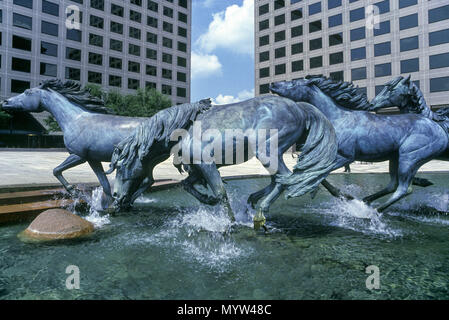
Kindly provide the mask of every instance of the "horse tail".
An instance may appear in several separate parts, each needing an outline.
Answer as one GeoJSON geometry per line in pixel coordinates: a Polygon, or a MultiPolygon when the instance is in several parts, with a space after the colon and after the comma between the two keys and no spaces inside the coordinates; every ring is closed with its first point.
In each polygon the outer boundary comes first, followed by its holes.
{"type": "Polygon", "coordinates": [[[276,182],[281,183],[285,188],[286,198],[297,197],[313,190],[326,178],[333,169],[335,159],[336,159],[338,148],[337,138],[333,127],[329,120],[315,107],[307,103],[300,102],[296,105],[304,110],[307,116],[306,121],[307,136],[305,144],[301,147],[301,153],[298,158],[297,164],[295,165],[292,173],[287,175],[277,175],[276,182]]]}

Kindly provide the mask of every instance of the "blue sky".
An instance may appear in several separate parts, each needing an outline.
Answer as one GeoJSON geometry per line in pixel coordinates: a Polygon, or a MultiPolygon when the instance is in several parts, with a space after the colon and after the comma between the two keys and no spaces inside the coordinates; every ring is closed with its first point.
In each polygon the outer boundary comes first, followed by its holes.
{"type": "Polygon", "coordinates": [[[215,103],[220,104],[233,102],[248,99],[254,96],[254,0],[193,0],[192,35],[192,79],[191,100],[195,101],[207,97],[213,98],[215,103]]]}

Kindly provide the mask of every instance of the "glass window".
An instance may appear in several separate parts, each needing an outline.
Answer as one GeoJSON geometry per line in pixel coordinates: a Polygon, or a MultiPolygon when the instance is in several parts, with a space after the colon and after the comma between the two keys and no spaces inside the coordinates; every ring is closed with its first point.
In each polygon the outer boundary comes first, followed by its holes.
{"type": "Polygon", "coordinates": [[[58,55],[58,46],[55,44],[42,41],[41,42],[41,51],[40,49],[41,54],[46,55],[57,57],[58,55]]]}
{"type": "Polygon", "coordinates": [[[270,92],[269,89],[269,84],[261,84],[259,88],[260,94],[266,94],[270,92]]]}
{"type": "Polygon", "coordinates": [[[27,51],[31,51],[32,49],[32,41],[31,39],[15,35],[13,35],[12,40],[12,47],[16,49],[27,51]]]}
{"type": "Polygon", "coordinates": [[[334,80],[335,81],[344,81],[344,72],[342,71],[338,71],[336,72],[331,72],[330,74],[330,78],[334,80]]]}
{"type": "Polygon", "coordinates": [[[285,64],[280,64],[275,66],[275,75],[285,74],[286,72],[286,64],[284,63],[285,64]]]}
{"type": "Polygon", "coordinates": [[[400,30],[403,30],[415,27],[419,26],[418,25],[418,14],[411,14],[411,15],[400,17],[399,23],[400,27],[400,30]]]}
{"type": "MultiPolygon", "coordinates": [[[[138,6],[142,6],[142,0],[130,0],[130,3],[138,6]]],[[[170,2],[172,2],[171,0],[170,2]]]]}
{"type": "Polygon", "coordinates": [[[292,64],[292,72],[303,71],[304,69],[304,65],[303,60],[299,60],[297,61],[293,61],[292,64]]]}
{"type": "Polygon", "coordinates": [[[66,70],[65,75],[66,79],[80,81],[81,75],[81,70],[76,68],[66,67],[66,70]]]}
{"type": "Polygon", "coordinates": [[[78,61],[81,61],[81,51],[80,49],[70,48],[71,47],[66,47],[66,59],[78,61]]]}
{"type": "Polygon", "coordinates": [[[162,53],[162,62],[169,63],[167,64],[172,64],[172,55],[167,53],[162,53]]]}
{"type": "Polygon", "coordinates": [[[173,40],[165,37],[163,37],[162,41],[162,45],[165,47],[169,48],[173,48],[173,40]]]}
{"type": "Polygon", "coordinates": [[[129,72],[140,73],[140,64],[138,62],[130,61],[128,63],[128,70],[129,72]]]}
{"type": "Polygon", "coordinates": [[[133,10],[130,10],[130,15],[129,13],[130,19],[130,20],[140,23],[141,23],[141,13],[133,10]]]}
{"type": "Polygon", "coordinates": [[[329,27],[333,27],[335,26],[342,25],[342,14],[338,14],[329,17],[328,20],[329,27]]]}
{"type": "Polygon", "coordinates": [[[333,53],[329,55],[329,61],[330,65],[339,64],[339,63],[343,63],[343,52],[336,52],[338,53],[333,53]]]}
{"type": "Polygon", "coordinates": [[[429,10],[429,23],[432,23],[440,21],[449,19],[449,5],[445,5],[440,7],[429,10]]]}
{"type": "Polygon", "coordinates": [[[154,28],[158,28],[158,19],[153,17],[147,16],[147,25],[154,28]]]}
{"type": "Polygon", "coordinates": [[[294,56],[294,54],[298,54],[303,52],[303,44],[302,42],[300,43],[292,44],[291,48],[291,52],[294,56]]]}
{"type": "Polygon", "coordinates": [[[315,32],[317,31],[321,31],[322,29],[322,24],[321,20],[316,20],[318,21],[314,21],[310,23],[309,24],[309,33],[315,32]]]}
{"type": "Polygon", "coordinates": [[[17,71],[29,73],[31,72],[31,61],[29,60],[12,57],[12,64],[11,69],[17,71]]]}
{"type": "Polygon", "coordinates": [[[164,5],[163,10],[163,15],[167,16],[168,17],[173,18],[173,9],[168,7],[165,7],[164,5]]]}
{"type": "Polygon", "coordinates": [[[361,60],[366,58],[366,47],[361,47],[359,48],[351,49],[351,61],[354,61],[361,60]]]}
{"type": "Polygon", "coordinates": [[[384,21],[379,24],[379,28],[377,29],[373,29],[374,31],[374,36],[377,36],[385,34],[390,33],[390,21],[384,21]]]}
{"type": "Polygon", "coordinates": [[[178,25],[178,36],[181,36],[187,38],[187,29],[182,27],[179,27],[178,25]]]}
{"type": "Polygon", "coordinates": [[[183,88],[177,87],[177,96],[180,97],[186,97],[186,92],[187,92],[186,88],[183,88]]]}
{"type": "Polygon", "coordinates": [[[177,65],[182,67],[186,67],[187,66],[187,62],[186,58],[181,57],[177,57],[177,65]]]}
{"type": "Polygon", "coordinates": [[[166,79],[172,79],[172,70],[166,69],[163,68],[162,71],[162,77],[166,79]]]}
{"type": "Polygon", "coordinates": [[[332,9],[338,7],[342,5],[342,1],[340,0],[328,0],[328,9],[332,9]]]}
{"type": "Polygon", "coordinates": [[[109,86],[120,87],[122,86],[122,78],[120,76],[110,75],[109,78],[109,86]]]}
{"type": "Polygon", "coordinates": [[[111,4],[111,14],[116,15],[122,17],[124,16],[124,8],[121,6],[115,4],[111,4]]]}
{"type": "Polygon", "coordinates": [[[20,6],[21,6],[32,9],[33,7],[33,0],[14,0],[13,3],[14,4],[20,6]]]}
{"type": "Polygon", "coordinates": [[[291,21],[297,20],[302,18],[303,17],[303,13],[301,8],[297,8],[299,9],[296,9],[292,11],[291,12],[291,21]]]}
{"type": "Polygon", "coordinates": [[[157,67],[150,65],[146,65],[146,74],[150,76],[155,76],[156,78],[157,74],[157,67]]]}
{"type": "Polygon", "coordinates": [[[376,85],[375,88],[375,94],[376,96],[383,90],[384,86],[385,85],[376,85]]]}
{"type": "Polygon", "coordinates": [[[380,77],[387,76],[391,75],[391,63],[383,63],[385,64],[381,64],[375,65],[375,77],[380,77]]]}
{"type": "Polygon", "coordinates": [[[275,42],[281,41],[285,40],[285,32],[283,29],[282,31],[276,32],[275,35],[275,42]]]}
{"type": "Polygon", "coordinates": [[[386,13],[390,11],[390,0],[383,0],[385,1],[378,2],[374,4],[374,5],[378,7],[380,15],[386,13]]]}
{"type": "Polygon", "coordinates": [[[267,51],[259,53],[259,62],[261,62],[268,61],[270,56],[269,51],[267,51]]]}
{"type": "Polygon", "coordinates": [[[42,12],[45,13],[56,16],[59,16],[59,5],[56,3],[51,2],[49,1],[43,0],[42,3],[42,12]]]}
{"type": "Polygon", "coordinates": [[[438,77],[440,78],[436,78],[430,79],[430,92],[436,92],[449,91],[449,77],[438,77]]]}
{"type": "Polygon", "coordinates": [[[269,12],[269,5],[267,2],[267,4],[260,6],[259,7],[259,16],[263,15],[269,12]]]}
{"type": "Polygon", "coordinates": [[[283,0],[275,0],[274,4],[274,8],[275,10],[280,9],[285,7],[285,1],[283,0]]]}
{"type": "Polygon", "coordinates": [[[314,50],[321,49],[322,47],[322,38],[316,38],[318,39],[313,39],[309,41],[309,50],[314,50]]]}
{"type": "Polygon", "coordinates": [[[270,68],[268,67],[264,67],[266,68],[261,68],[259,71],[259,78],[265,78],[270,76],[270,68]]]}
{"type": "MultiPolygon", "coordinates": [[[[146,51],[146,58],[149,59],[153,60],[157,60],[157,51],[153,49],[147,48],[146,51]]],[[[180,58],[181,57],[178,57],[178,62],[180,58]]]]}
{"type": "Polygon", "coordinates": [[[161,87],[161,90],[162,94],[167,95],[172,95],[172,87],[168,85],[164,85],[164,83],[161,87]]]}
{"type": "Polygon", "coordinates": [[[281,14],[283,15],[279,15],[274,18],[274,22],[275,26],[280,25],[285,23],[285,14],[281,14]]]}
{"type": "Polygon", "coordinates": [[[350,11],[350,22],[352,22],[364,19],[365,17],[365,7],[361,7],[350,11]]]}
{"type": "Polygon", "coordinates": [[[104,19],[101,17],[96,16],[92,15],[90,15],[90,26],[102,29],[104,28],[104,19]]]}
{"type": "Polygon", "coordinates": [[[131,44],[130,42],[129,47],[128,53],[132,55],[139,56],[140,56],[140,46],[133,44],[131,44]]]}
{"type": "Polygon", "coordinates": [[[177,81],[183,82],[187,82],[187,77],[186,73],[181,72],[177,72],[177,81]]]}
{"type": "Polygon", "coordinates": [[[52,64],[40,62],[40,75],[50,76],[53,77],[57,77],[57,66],[56,64],[52,64]]]}
{"type": "Polygon", "coordinates": [[[419,40],[418,36],[411,36],[413,37],[403,38],[405,39],[400,39],[400,50],[401,52],[406,51],[417,49],[419,48],[419,40]]]}
{"type": "Polygon", "coordinates": [[[419,71],[419,58],[413,58],[415,59],[411,59],[403,60],[401,62],[401,73],[406,73],[415,72],[419,71]]]}
{"type": "Polygon", "coordinates": [[[399,0],[399,7],[400,9],[414,5],[415,5],[417,4],[417,0],[399,0]]]}
{"type": "Polygon", "coordinates": [[[340,33],[329,35],[329,46],[331,46],[338,45],[343,43],[343,35],[340,31],[340,33]]]}
{"type": "Polygon", "coordinates": [[[311,70],[313,68],[317,68],[322,67],[323,63],[323,61],[322,56],[320,56],[316,57],[310,58],[310,66],[311,70]]]}
{"type": "Polygon", "coordinates": [[[123,42],[119,40],[111,39],[110,40],[110,49],[116,51],[122,52],[123,50],[123,42]]]}
{"type": "Polygon", "coordinates": [[[365,27],[359,27],[361,28],[352,29],[350,32],[350,40],[353,41],[354,41],[366,38],[365,37],[365,27]]]}
{"type": "Polygon", "coordinates": [[[93,8],[104,11],[104,0],[91,0],[90,2],[90,6],[93,8]]]}
{"type": "Polygon", "coordinates": [[[269,43],[269,35],[264,35],[266,36],[259,37],[259,46],[261,46],[268,45],[269,43]]]}
{"type": "Polygon", "coordinates": [[[443,68],[449,67],[449,53],[442,53],[440,54],[436,54],[429,57],[429,59],[430,69],[434,69],[443,68]]]}
{"type": "Polygon", "coordinates": [[[178,21],[180,21],[186,23],[187,23],[188,19],[187,20],[187,15],[181,12],[178,12],[178,21]]]}
{"type": "Polygon", "coordinates": [[[129,29],[129,36],[132,38],[140,40],[141,38],[141,30],[130,26],[129,29]]]}
{"type": "Polygon", "coordinates": [[[102,74],[97,72],[89,71],[88,72],[88,82],[96,84],[102,84],[102,74]]]}
{"type": "Polygon", "coordinates": [[[447,30],[443,30],[432,32],[429,33],[429,46],[433,46],[445,43],[449,43],[449,29],[445,29],[447,30]]]}
{"type": "Polygon", "coordinates": [[[157,85],[156,83],[152,82],[146,81],[146,88],[152,89],[156,89],[157,85]]]}
{"type": "Polygon", "coordinates": [[[351,70],[351,75],[352,81],[366,79],[367,75],[366,71],[366,67],[361,67],[359,68],[355,68],[351,70]]]}
{"type": "Polygon", "coordinates": [[[92,64],[98,65],[102,65],[103,58],[101,54],[89,52],[88,59],[89,63],[92,64]]]}
{"type": "Polygon", "coordinates": [[[102,36],[95,34],[90,33],[89,36],[89,44],[94,46],[103,47],[103,36],[102,36]]]}
{"type": "Polygon", "coordinates": [[[267,20],[260,21],[259,24],[259,31],[261,31],[269,28],[269,19],[265,19],[267,20]]]}
{"type": "Polygon", "coordinates": [[[13,13],[13,24],[14,26],[30,30],[32,30],[32,18],[27,16],[22,15],[15,13],[13,13]]]}
{"type": "Polygon", "coordinates": [[[147,42],[155,44],[157,44],[158,40],[158,38],[157,34],[151,33],[152,32],[147,32],[147,42]]]}
{"type": "Polygon", "coordinates": [[[23,93],[25,90],[30,88],[30,83],[31,82],[12,79],[11,80],[11,92],[16,93],[23,93]]]}
{"type": "Polygon", "coordinates": [[[275,49],[275,58],[281,58],[286,56],[286,48],[284,47],[279,48],[275,49]]]}
{"type": "Polygon", "coordinates": [[[301,25],[291,28],[291,37],[293,38],[298,36],[302,36],[303,34],[303,27],[304,26],[301,25]]]}
{"type": "Polygon", "coordinates": [[[122,34],[123,34],[123,24],[117,22],[111,21],[110,24],[110,31],[115,33],[122,34]]]}
{"type": "Polygon", "coordinates": [[[58,37],[58,25],[56,24],[45,21],[42,21],[41,24],[41,31],[42,33],[58,37]]]}
{"type": "Polygon", "coordinates": [[[308,8],[309,8],[309,16],[315,14],[320,13],[321,11],[321,2],[316,2],[318,3],[310,4],[308,8]]]}
{"type": "Polygon", "coordinates": [[[382,42],[384,43],[375,44],[374,47],[374,55],[377,56],[387,55],[391,54],[391,43],[389,42],[382,42]]]}
{"type": "Polygon", "coordinates": [[[449,53],[441,53],[443,54],[432,55],[429,57],[430,69],[434,69],[439,68],[449,67],[449,53]]]}
{"type": "Polygon", "coordinates": [[[148,9],[154,12],[158,12],[158,3],[156,1],[148,0],[148,9]]]}
{"type": "Polygon", "coordinates": [[[109,66],[110,68],[119,69],[121,70],[122,68],[122,59],[113,57],[110,57],[109,60],[109,66]]]}

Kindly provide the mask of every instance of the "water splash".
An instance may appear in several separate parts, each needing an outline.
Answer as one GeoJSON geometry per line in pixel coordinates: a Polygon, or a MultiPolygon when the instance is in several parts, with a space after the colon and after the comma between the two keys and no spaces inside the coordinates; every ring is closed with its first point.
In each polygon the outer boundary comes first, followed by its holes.
{"type": "Polygon", "coordinates": [[[332,199],[334,200],[324,204],[317,209],[312,207],[312,210],[318,213],[324,213],[327,215],[328,223],[331,225],[367,234],[371,234],[382,235],[390,237],[397,237],[402,236],[402,231],[394,228],[390,226],[388,221],[384,217],[384,215],[360,200],[355,199],[350,201],[342,199],[332,199]]]}
{"type": "Polygon", "coordinates": [[[105,215],[100,215],[99,211],[103,211],[102,201],[103,191],[102,187],[98,187],[92,191],[90,202],[89,214],[84,218],[88,221],[92,223],[96,229],[99,229],[106,225],[111,223],[109,218],[109,214],[105,215]]]}

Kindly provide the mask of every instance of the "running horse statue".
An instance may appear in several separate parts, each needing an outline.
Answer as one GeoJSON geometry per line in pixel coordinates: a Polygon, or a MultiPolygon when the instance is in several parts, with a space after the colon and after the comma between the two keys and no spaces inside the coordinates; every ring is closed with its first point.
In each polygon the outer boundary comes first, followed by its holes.
{"type": "MultiPolygon", "coordinates": [[[[99,180],[105,194],[112,200],[110,185],[102,166],[101,162],[110,162],[115,145],[130,135],[143,122],[148,118],[141,118],[127,117],[108,114],[108,109],[104,107],[104,100],[92,96],[88,90],[82,89],[79,83],[72,81],[63,82],[57,79],[45,80],[40,86],[30,89],[19,95],[3,101],[2,108],[6,111],[29,112],[39,112],[48,111],[54,116],[64,134],[64,143],[70,155],[65,161],[52,171],[55,176],[73,197],[77,190],[63,177],[62,172],[79,165],[87,161],[99,180]]],[[[203,103],[210,105],[210,100],[203,103]]]]}
{"type": "Polygon", "coordinates": [[[337,152],[336,136],[332,125],[318,109],[307,103],[296,103],[290,99],[274,96],[266,96],[232,104],[215,106],[197,116],[196,120],[182,136],[176,130],[176,115],[188,112],[188,108],[182,110],[177,106],[160,112],[139,126],[134,133],[120,143],[115,150],[109,172],[117,171],[114,189],[115,206],[120,209],[129,208],[138,195],[147,189],[153,180],[151,172],[159,160],[160,155],[174,154],[178,168],[183,168],[190,174],[182,183],[185,189],[201,202],[210,205],[218,204],[224,206],[231,220],[235,220],[224,185],[218,170],[220,167],[242,163],[255,156],[271,174],[271,183],[265,188],[249,196],[248,204],[254,206],[262,199],[254,219],[254,229],[265,228],[265,216],[271,204],[285,191],[287,198],[300,196],[315,189],[332,170],[337,152]],[[292,173],[285,164],[282,155],[295,143],[303,147],[292,173]],[[210,196],[198,190],[195,185],[208,186],[214,195],[210,196]],[[201,126],[201,130],[195,131],[196,126],[201,126]],[[240,132],[240,136],[234,134],[240,132]]]}
{"type": "MultiPolygon", "coordinates": [[[[311,76],[304,79],[274,83],[270,85],[270,90],[278,95],[298,101],[304,101],[312,104],[322,111],[334,126],[338,141],[338,153],[333,169],[338,169],[356,160],[360,161],[377,162],[390,160],[389,171],[391,180],[388,186],[375,194],[365,197],[363,200],[369,203],[383,196],[393,193],[391,197],[383,204],[378,207],[378,211],[383,211],[396,202],[411,193],[411,183],[419,168],[427,162],[443,154],[449,145],[446,131],[433,120],[416,114],[382,115],[372,114],[373,105],[368,102],[364,95],[359,95],[355,86],[347,82],[336,81],[320,76],[311,76]]],[[[378,101],[385,100],[379,97],[378,101]]]]}

